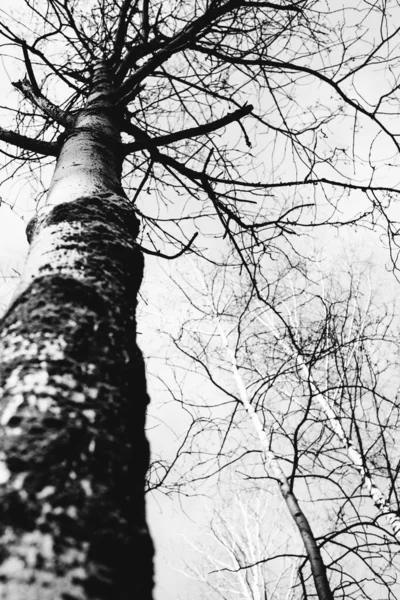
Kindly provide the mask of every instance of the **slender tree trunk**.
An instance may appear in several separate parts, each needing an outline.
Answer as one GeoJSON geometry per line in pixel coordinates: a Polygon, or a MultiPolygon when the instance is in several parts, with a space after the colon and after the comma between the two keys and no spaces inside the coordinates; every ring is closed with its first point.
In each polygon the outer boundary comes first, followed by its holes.
{"type": "Polygon", "coordinates": [[[230,356],[231,368],[243,406],[251,420],[260,442],[265,466],[268,472],[272,473],[279,484],[280,491],[300,535],[309,560],[318,600],[333,600],[333,594],[330,588],[325,565],[318,545],[308,520],[301,507],[274,453],[269,448],[269,440],[264,428],[253,406],[249,400],[245,384],[239,373],[234,353],[229,348],[228,341],[219,319],[216,316],[218,330],[227,352],[230,356]]]}
{"type": "Polygon", "coordinates": [[[145,410],[148,401],[142,357],[136,343],[135,306],[143,271],[143,257],[134,242],[140,225],[120,185],[121,169],[119,123],[113,112],[113,93],[105,68],[98,64],[87,105],[77,116],[75,127],[63,144],[45,207],[27,227],[31,246],[20,290],[2,321],[0,333],[2,399],[1,403],[0,474],[0,598],[16,600],[95,600],[151,599],[153,546],[145,523],[144,480],[149,454],[144,432],[145,410]]]}
{"type": "MultiPolygon", "coordinates": [[[[208,309],[214,320],[220,337],[229,359],[231,369],[243,406],[251,420],[260,442],[262,450],[264,464],[268,472],[272,472],[274,477],[278,481],[281,494],[288,508],[290,514],[299,532],[309,560],[318,600],[333,600],[333,594],[330,588],[325,565],[318,545],[309,523],[275,455],[269,448],[269,440],[261,421],[249,399],[245,384],[238,370],[235,353],[231,350],[220,318],[210,299],[208,309]]],[[[204,290],[205,298],[209,297],[208,290],[204,278],[199,272],[198,275],[199,281],[204,290]]]]}

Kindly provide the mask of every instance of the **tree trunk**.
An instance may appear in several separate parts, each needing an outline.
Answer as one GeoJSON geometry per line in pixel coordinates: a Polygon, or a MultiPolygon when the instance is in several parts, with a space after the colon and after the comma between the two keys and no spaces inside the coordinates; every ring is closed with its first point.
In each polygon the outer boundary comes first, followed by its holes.
{"type": "MultiPolygon", "coordinates": [[[[267,471],[272,473],[279,485],[280,491],[285,501],[291,516],[299,532],[309,560],[318,600],[333,600],[333,594],[331,590],[321,552],[306,516],[302,510],[294,493],[275,455],[269,448],[269,438],[255,410],[248,397],[246,386],[238,371],[235,354],[229,347],[228,341],[219,318],[215,316],[217,323],[217,328],[226,350],[230,358],[231,368],[239,393],[242,404],[251,420],[260,442],[264,461],[267,471]]],[[[210,305],[211,312],[214,309],[210,305]]]]}
{"type": "Polygon", "coordinates": [[[136,343],[135,301],[143,273],[143,258],[135,242],[140,224],[120,186],[121,169],[119,123],[113,112],[112,88],[104,66],[97,65],[88,104],[77,116],[75,127],[63,144],[46,205],[27,228],[31,246],[20,290],[3,319],[0,332],[2,400],[1,404],[0,473],[0,598],[16,600],[87,600],[151,599],[153,546],[145,523],[144,480],[149,454],[144,432],[147,398],[143,358],[136,343]]]}

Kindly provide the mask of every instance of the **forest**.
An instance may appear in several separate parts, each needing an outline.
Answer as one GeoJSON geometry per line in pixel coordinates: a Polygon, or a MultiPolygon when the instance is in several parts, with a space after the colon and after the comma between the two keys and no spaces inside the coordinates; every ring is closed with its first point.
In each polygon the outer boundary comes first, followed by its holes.
{"type": "Polygon", "coordinates": [[[0,9],[0,182],[0,499],[0,597],[11,600],[144,600],[242,598],[252,600],[395,600],[399,595],[400,488],[399,319],[396,302],[399,283],[400,51],[399,0],[275,0],[3,0],[0,9]]]}

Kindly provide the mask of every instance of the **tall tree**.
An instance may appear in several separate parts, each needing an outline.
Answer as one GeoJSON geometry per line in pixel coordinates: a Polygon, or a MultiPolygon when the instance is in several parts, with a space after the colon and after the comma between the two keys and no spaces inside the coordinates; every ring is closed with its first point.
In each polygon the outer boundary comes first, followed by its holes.
{"type": "MultiPolygon", "coordinates": [[[[207,383],[198,384],[200,398],[197,403],[186,394],[181,402],[199,421],[199,431],[207,420],[214,425],[214,435],[219,433],[220,445],[210,443],[212,424],[206,429],[202,445],[200,433],[185,449],[207,460],[209,474],[234,468],[246,480],[255,479],[270,487],[278,484],[294,521],[298,523],[307,556],[293,543],[288,556],[297,554],[302,597],[314,597],[309,581],[309,561],[320,598],[324,588],[319,588],[316,575],[326,570],[334,597],[358,598],[360,593],[366,598],[396,596],[394,585],[400,565],[394,558],[398,544],[399,503],[396,490],[398,483],[398,407],[396,402],[398,345],[397,330],[390,311],[380,309],[370,295],[362,295],[362,277],[350,276],[345,289],[345,267],[336,281],[300,269],[296,272],[293,266],[288,273],[280,272],[270,290],[269,304],[261,304],[246,276],[222,277],[219,269],[199,278],[193,266],[179,286],[186,296],[192,286],[192,311],[176,338],[176,344],[188,361],[186,368],[203,375],[207,383]],[[369,582],[370,573],[376,580],[373,587],[369,582]]],[[[250,570],[263,560],[267,563],[275,559],[272,549],[261,558],[246,564],[250,570]]],[[[276,524],[272,515],[269,525],[274,532],[276,524]]],[[[266,270],[272,280],[273,270],[270,264],[266,270]]],[[[278,549],[275,558],[282,559],[278,549]]]]}
{"type": "MultiPolygon", "coordinates": [[[[38,162],[57,161],[49,192],[27,228],[31,247],[20,290],[3,318],[1,329],[2,432],[1,585],[9,597],[72,598],[150,598],[152,585],[151,545],[144,519],[143,487],[149,452],[143,431],[147,398],[142,360],[135,339],[135,304],[143,269],[142,252],[170,257],[186,250],[204,251],[193,243],[198,232],[227,237],[246,269],[251,263],[248,256],[284,250],[294,234],[315,225],[381,221],[395,246],[397,231],[386,205],[396,186],[375,181],[377,135],[385,136],[397,153],[399,146],[391,105],[398,97],[395,2],[360,3],[355,20],[352,3],[332,14],[320,1],[273,2],[237,0],[160,1],[156,0],[23,0],[12,9],[2,9],[0,29],[3,61],[18,71],[21,78],[13,84],[21,100],[5,114],[0,140],[18,150],[3,149],[5,179],[15,176],[26,162],[35,178],[38,162]],[[371,67],[383,67],[389,75],[380,95],[371,99],[358,87],[360,75],[371,67]],[[354,131],[370,126],[360,152],[352,139],[342,150],[336,143],[336,122],[352,121],[354,131]],[[368,198],[352,211],[339,213],[331,209],[350,188],[368,198]],[[302,93],[305,85],[312,86],[313,96],[302,93]],[[155,200],[146,203],[145,191],[155,200]],[[140,238],[138,215],[143,223],[140,238]]],[[[389,171],[398,163],[398,155],[384,164],[389,171]]]]}
{"type": "MultiPolygon", "coordinates": [[[[214,320],[215,326],[226,354],[226,360],[230,367],[240,401],[252,424],[261,448],[263,465],[267,472],[278,482],[280,491],[300,535],[310,564],[316,592],[319,600],[334,600],[326,573],[326,569],[319,546],[316,540],[309,522],[294,492],[293,485],[287,478],[280,462],[270,446],[269,433],[265,413],[258,414],[250,398],[244,381],[239,370],[235,349],[231,348],[221,319],[213,305],[211,297],[209,295],[209,305],[207,311],[214,320]]],[[[208,293],[205,279],[198,270],[199,279],[204,291],[206,298],[208,293]]]]}

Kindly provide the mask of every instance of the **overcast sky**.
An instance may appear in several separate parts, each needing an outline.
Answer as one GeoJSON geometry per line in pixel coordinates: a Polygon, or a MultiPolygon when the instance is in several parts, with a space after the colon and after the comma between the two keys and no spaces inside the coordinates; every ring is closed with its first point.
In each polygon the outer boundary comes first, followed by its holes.
{"type": "MultiPolygon", "coordinates": [[[[201,496],[187,499],[176,496],[169,498],[156,493],[149,499],[148,508],[150,526],[156,543],[156,600],[175,600],[179,598],[200,598],[201,588],[191,579],[185,577],[177,571],[183,560],[197,560],[183,541],[184,534],[193,540],[200,539],[211,513],[209,504],[201,496]]],[[[161,388],[153,373],[161,378],[165,375],[160,360],[153,359],[161,349],[160,344],[167,344],[166,338],[161,338],[156,329],[165,325],[166,303],[168,307],[167,325],[173,328],[182,316],[184,303],[182,296],[168,281],[168,266],[166,274],[158,261],[146,258],[146,278],[143,289],[143,298],[155,300],[141,307],[139,326],[139,342],[148,360],[149,384],[155,406],[163,403],[161,388]]],[[[3,185],[0,194],[2,201],[0,208],[0,273],[5,280],[0,289],[0,306],[4,307],[9,300],[16,282],[15,276],[21,271],[27,248],[25,227],[34,210],[34,179],[30,180],[28,175],[19,175],[3,185]]],[[[352,229],[341,230],[319,231],[306,242],[320,249],[326,267],[335,263],[347,247],[349,253],[354,250],[362,261],[372,256],[379,268],[379,277],[385,278],[383,266],[388,262],[388,257],[376,234],[352,229]]],[[[176,422],[175,411],[151,409],[151,430],[149,435],[154,447],[160,451],[175,435],[182,433],[181,424],[176,422]],[[156,420],[160,418],[160,427],[156,427],[156,420]]],[[[373,95],[385,85],[385,78],[381,71],[369,71],[359,78],[360,93],[373,95]]],[[[6,105],[15,102],[15,94],[12,90],[9,78],[17,78],[19,74],[10,73],[10,66],[0,74],[0,105],[6,105]]],[[[390,181],[394,185],[398,184],[400,174],[389,168],[380,172],[377,181],[390,181]]],[[[378,139],[373,147],[375,155],[386,160],[392,150],[388,148],[387,143],[378,139]]],[[[335,132],[338,147],[349,145],[349,131],[345,124],[335,132]]],[[[397,292],[397,283],[384,287],[387,299],[397,292]]],[[[184,259],[175,262],[172,269],[181,268],[184,272],[190,269],[184,259]]],[[[361,152],[363,141],[362,135],[357,141],[361,152]]],[[[184,393],[190,394],[191,389],[189,380],[184,393]]],[[[2,7],[15,3],[3,1],[2,7]]],[[[305,89],[304,94],[311,93],[305,89]]]]}

